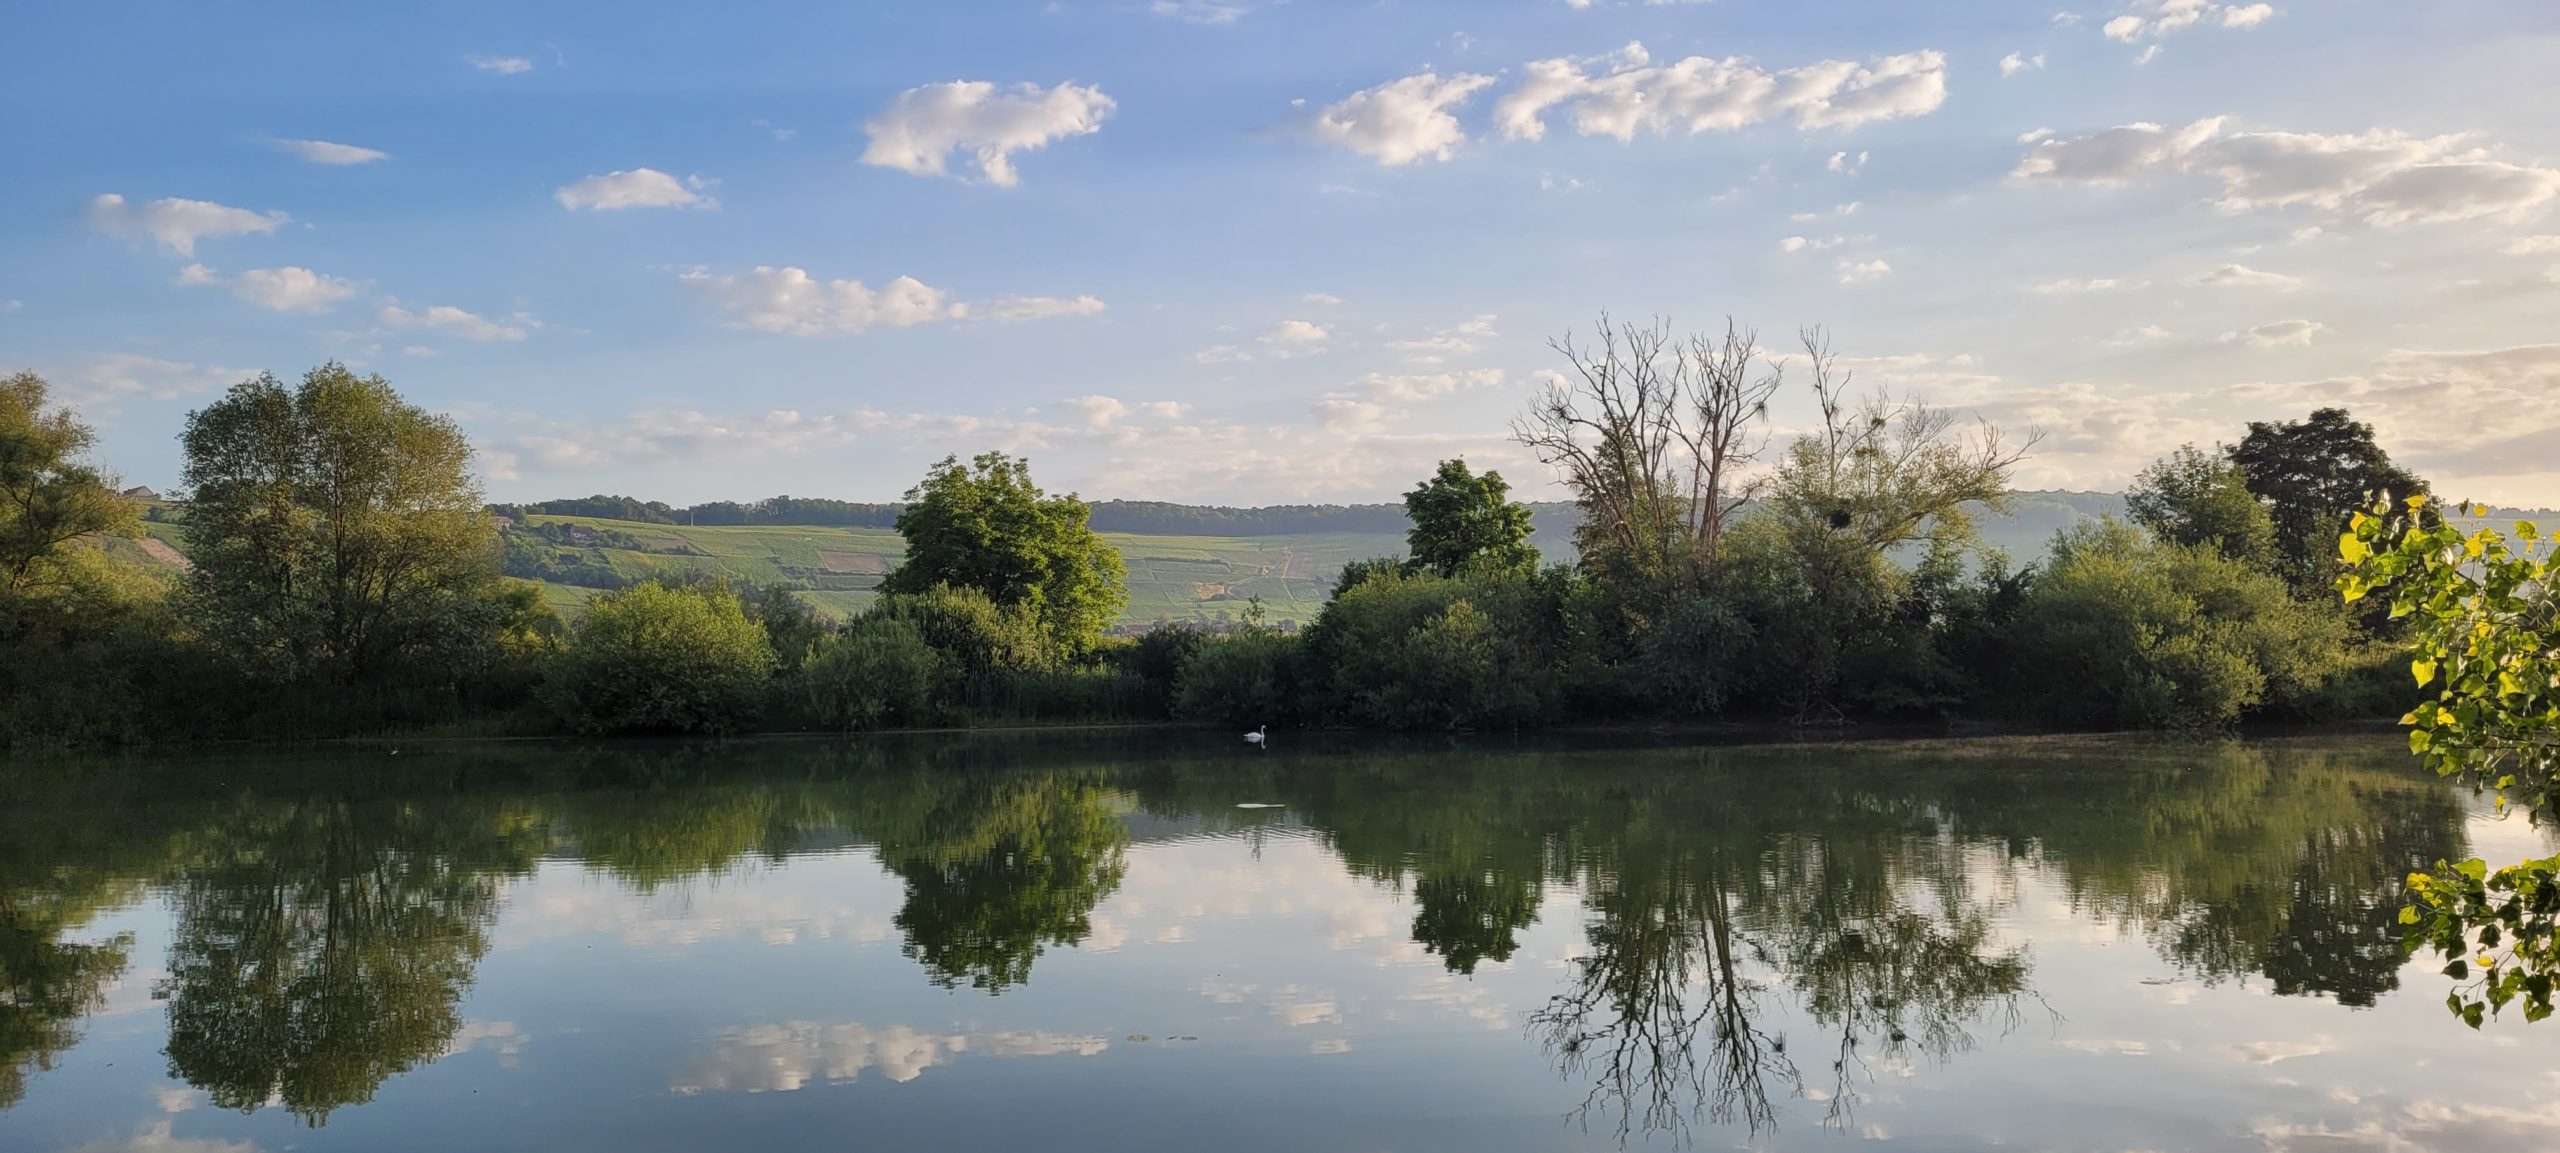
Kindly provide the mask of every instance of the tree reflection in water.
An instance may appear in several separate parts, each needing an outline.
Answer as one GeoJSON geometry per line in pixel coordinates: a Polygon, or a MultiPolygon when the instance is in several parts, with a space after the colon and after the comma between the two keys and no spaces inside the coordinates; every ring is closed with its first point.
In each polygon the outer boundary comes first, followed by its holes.
{"type": "Polygon", "coordinates": [[[2207,981],[2265,978],[2277,992],[2368,1006],[2396,985],[2400,969],[2392,918],[2408,868],[2464,854],[2461,807],[2441,785],[2326,752],[1929,749],[1483,751],[1464,747],[1239,761],[1226,749],[960,741],[722,751],[475,750],[357,766],[283,758],[253,770],[172,764],[159,779],[117,766],[0,779],[0,1107],[78,1038],[78,1023],[137,960],[124,939],[83,940],[99,913],[162,892],[176,914],[166,982],[169,1069],[229,1109],[278,1103],[312,1125],[447,1051],[509,880],[556,853],[642,893],[817,848],[867,844],[906,891],[894,922],[929,981],[1002,993],[1027,983],[1044,951],[1087,940],[1094,910],[1126,877],[1133,805],[1182,829],[1254,829],[1274,814],[1234,806],[1279,801],[1357,876],[1411,895],[1411,939],[1458,976],[1514,960],[1528,928],[1565,892],[1579,896],[1582,936],[1559,989],[1527,1022],[1567,1077],[1589,1083],[1578,1116],[1620,1135],[1689,1138],[1701,1123],[1767,1132],[1794,1095],[1823,1101],[1822,1120],[1843,1124],[1878,1075],[1901,1062],[1942,1062],[2015,1027],[2036,1005],[2029,954],[1997,931],[2023,881],[2051,887],[2081,916],[2145,935],[2172,964],[2207,981]]]}

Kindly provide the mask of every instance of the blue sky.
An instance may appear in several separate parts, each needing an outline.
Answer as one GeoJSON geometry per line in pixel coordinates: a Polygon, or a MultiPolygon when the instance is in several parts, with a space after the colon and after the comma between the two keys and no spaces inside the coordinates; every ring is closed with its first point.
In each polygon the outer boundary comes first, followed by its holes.
{"type": "MultiPolygon", "coordinates": [[[[2045,434],[2022,484],[2108,489],[2166,449],[2343,402],[2448,492],[2560,505],[2560,8],[2527,0],[2019,3],[1358,3],[1132,0],[1120,3],[283,5],[21,5],[0,21],[0,139],[15,163],[0,187],[0,365],[38,369],[101,430],[100,458],[138,484],[172,485],[183,416],[240,377],[343,359],[465,424],[493,497],[617,491],[678,502],[789,493],[886,500],[945,452],[1023,451],[1047,483],[1093,496],[1243,503],[1391,498],[1450,454],[1495,465],[1543,496],[1545,473],[1505,440],[1507,423],[1558,362],[1545,340],[1609,311],[1717,328],[1729,314],[1783,346],[1800,324],[1823,323],[1862,379],[2045,434]]],[[[1800,426],[1808,406],[1791,391],[1777,420],[1800,426]]]]}

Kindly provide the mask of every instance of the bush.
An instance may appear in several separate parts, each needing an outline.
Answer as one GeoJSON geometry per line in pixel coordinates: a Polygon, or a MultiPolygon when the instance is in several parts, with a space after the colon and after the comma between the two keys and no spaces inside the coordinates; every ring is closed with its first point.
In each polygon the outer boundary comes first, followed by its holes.
{"type": "Polygon", "coordinates": [[[1425,573],[1377,573],[1330,601],[1308,633],[1307,646],[1319,711],[1370,726],[1437,729],[1513,727],[1543,723],[1554,714],[1560,692],[1556,671],[1562,631],[1563,582],[1560,577],[1479,569],[1452,579],[1425,573]]]}
{"type": "Polygon", "coordinates": [[[1296,637],[1257,627],[1250,627],[1205,640],[1182,666],[1176,682],[1173,712],[1178,719],[1237,726],[1260,726],[1277,721],[1285,724],[1298,717],[1300,694],[1296,667],[1301,649],[1296,637]]]}
{"type": "Polygon", "coordinates": [[[938,716],[937,695],[945,678],[946,663],[911,622],[893,617],[865,615],[837,636],[820,642],[804,671],[804,682],[814,716],[828,728],[845,731],[926,724],[938,716]]]}
{"type": "Polygon", "coordinates": [[[585,732],[731,732],[752,722],[775,659],[763,628],[748,617],[737,595],[718,586],[673,587],[652,582],[600,595],[592,601],[565,654],[557,662],[551,687],[554,704],[573,727],[585,732]]]}
{"type": "Polygon", "coordinates": [[[2208,547],[2155,543],[2128,525],[2110,520],[2057,535],[2049,564],[2023,597],[2013,629],[2013,706],[2039,721],[2081,727],[2216,729],[2266,709],[2298,711],[2313,702],[2342,661],[2346,627],[2338,616],[2293,600],[2281,579],[2225,558],[2208,547]]]}
{"type": "Polygon", "coordinates": [[[1001,606],[980,591],[945,585],[919,593],[884,596],[865,616],[901,620],[913,626],[927,644],[952,664],[951,674],[964,681],[982,680],[994,674],[1050,668],[1056,661],[1038,614],[1026,608],[1001,606]]]}

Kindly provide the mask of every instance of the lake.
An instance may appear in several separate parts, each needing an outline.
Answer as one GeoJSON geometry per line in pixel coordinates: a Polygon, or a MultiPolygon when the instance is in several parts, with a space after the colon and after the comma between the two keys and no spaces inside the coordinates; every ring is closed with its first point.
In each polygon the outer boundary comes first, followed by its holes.
{"type": "Polygon", "coordinates": [[[2059,740],[1697,748],[1646,740],[1388,742],[1279,735],[1268,752],[1213,738],[1145,733],[583,748],[511,745],[223,754],[0,766],[0,1151],[213,1153],[295,1150],[1607,1150],[1625,1148],[2172,1150],[2546,1150],[2560,1147],[2560,1025],[2465,1028],[2443,1008],[2450,981],[2397,947],[2401,876],[2440,858],[2550,853],[2547,835],[2417,771],[2393,736],[2221,745],[2059,740]]]}

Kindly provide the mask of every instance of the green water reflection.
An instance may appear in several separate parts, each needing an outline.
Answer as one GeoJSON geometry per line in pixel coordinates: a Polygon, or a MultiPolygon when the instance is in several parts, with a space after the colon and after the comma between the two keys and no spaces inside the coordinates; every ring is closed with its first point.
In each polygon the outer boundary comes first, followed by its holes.
{"type": "Polygon", "coordinates": [[[2071,920],[2134,931],[2173,969],[2205,984],[2258,979],[2275,993],[2370,1007],[2403,979],[2394,918],[2407,871],[2467,851],[2462,798],[2359,743],[2127,748],[2082,744],[1761,749],[1475,745],[1322,748],[1245,757],[1219,744],[1156,737],[580,750],[508,747],[28,765],[0,777],[0,1110],[42,1093],[49,1070],[82,1045],[83,1021],[139,969],[165,1007],[165,1071],[225,1111],[279,1111],[312,1128],[366,1106],[390,1079],[450,1054],[513,886],[559,860],[632,894],[719,879],[737,884],[821,854],[866,853],[902,887],[895,942],[933,988],[1037,998],[1044,959],[1089,942],[1096,914],[1150,846],[1203,837],[1312,836],[1351,876],[1405,896],[1411,942],[1459,979],[1506,967],[1535,925],[1575,925],[1578,938],[1506,1041],[1544,1054],[1561,1109],[1599,1139],[1687,1138],[1703,1125],[1763,1133],[1801,1096],[1828,1125],[1848,1125],[1884,1069],[1937,1068],[2013,1033],[2050,1034],[2069,1008],[2047,1002],[2035,941],[2009,928],[2030,875],[2065,896],[2071,920]],[[142,956],[131,933],[98,923],[155,898],[167,912],[165,956],[142,956]]]}

